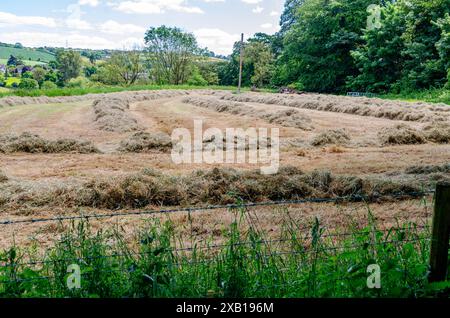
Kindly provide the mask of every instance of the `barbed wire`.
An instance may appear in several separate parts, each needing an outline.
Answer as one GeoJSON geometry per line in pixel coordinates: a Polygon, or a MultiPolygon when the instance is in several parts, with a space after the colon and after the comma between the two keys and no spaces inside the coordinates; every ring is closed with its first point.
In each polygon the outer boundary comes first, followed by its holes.
{"type": "MultiPolygon", "coordinates": [[[[54,264],[62,262],[71,262],[76,261],[84,263],[88,261],[103,259],[136,256],[144,256],[153,252],[150,251],[146,253],[141,252],[130,251],[123,253],[116,253],[107,255],[103,255],[79,257],[73,257],[47,260],[5,264],[1,265],[0,267],[10,267],[31,266],[51,264],[54,264]]],[[[170,248],[166,249],[166,252],[176,253],[181,252],[193,252],[199,250],[213,250],[236,247],[258,245],[271,245],[275,243],[290,243],[288,242],[298,243],[297,238],[283,238],[285,239],[261,240],[245,242],[217,244],[172,249],[170,248]]],[[[381,230],[379,229],[342,233],[337,233],[323,234],[316,237],[319,239],[338,237],[353,236],[366,235],[376,233],[384,233],[407,230],[405,227],[396,227],[381,230]]],[[[367,246],[364,244],[359,245],[333,247],[327,248],[320,248],[319,251],[335,250],[343,248],[357,248],[367,246]]],[[[374,245],[387,244],[399,242],[412,242],[422,240],[420,239],[414,239],[412,240],[393,240],[377,243],[370,243],[369,246],[374,245]]],[[[304,251],[298,252],[281,252],[273,254],[274,256],[281,255],[292,255],[310,252],[313,250],[304,251]]],[[[313,239],[313,235],[308,235],[301,238],[303,240],[299,243],[305,243],[310,239],[313,239]]],[[[413,225],[414,229],[428,229],[430,226],[417,226],[413,225]]]]}
{"type": "Polygon", "coordinates": [[[126,217],[144,215],[171,214],[176,213],[189,213],[215,210],[220,209],[233,209],[268,206],[291,205],[309,203],[331,203],[354,202],[360,202],[377,200],[385,198],[414,198],[425,197],[423,196],[434,194],[435,190],[427,190],[419,192],[397,193],[382,195],[375,194],[371,195],[361,195],[341,196],[330,198],[312,198],[293,200],[286,200],[250,203],[242,203],[222,205],[214,205],[202,207],[192,207],[173,209],[151,210],[113,213],[99,214],[92,214],[73,216],[62,216],[47,218],[42,218],[18,220],[6,220],[0,221],[0,225],[8,225],[30,223],[38,223],[58,221],[60,222],[87,219],[95,219],[119,217],[126,217]]]}

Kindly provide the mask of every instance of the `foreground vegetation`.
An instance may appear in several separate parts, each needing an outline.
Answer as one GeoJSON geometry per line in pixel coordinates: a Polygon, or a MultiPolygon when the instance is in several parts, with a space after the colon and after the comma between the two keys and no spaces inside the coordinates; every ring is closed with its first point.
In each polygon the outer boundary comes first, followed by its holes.
{"type": "Polygon", "coordinates": [[[301,226],[289,220],[288,210],[279,211],[284,216],[283,232],[277,240],[267,241],[267,233],[262,233],[255,222],[244,209],[231,210],[235,221],[221,232],[226,241],[215,245],[212,240],[208,242],[185,241],[175,233],[171,222],[150,221],[137,232],[134,243],[126,242],[122,230],[118,226],[106,231],[94,232],[86,222],[74,223],[65,229],[61,237],[43,256],[33,248],[26,250],[14,247],[2,253],[0,259],[4,266],[0,267],[0,296],[5,297],[418,297],[433,296],[449,287],[449,283],[427,284],[427,262],[429,251],[429,229],[425,227],[408,224],[389,229],[378,229],[369,212],[367,228],[348,227],[338,234],[325,232],[317,220],[301,226]],[[368,265],[379,264],[381,271],[381,289],[368,289],[368,265]],[[72,263],[81,267],[81,289],[67,289],[67,281],[73,278],[67,269],[72,263]]]}

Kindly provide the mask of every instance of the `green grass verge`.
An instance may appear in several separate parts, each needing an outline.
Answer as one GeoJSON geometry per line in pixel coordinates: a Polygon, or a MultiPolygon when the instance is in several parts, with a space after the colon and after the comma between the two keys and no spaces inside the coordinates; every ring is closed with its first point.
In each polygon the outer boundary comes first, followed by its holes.
{"type": "Polygon", "coordinates": [[[416,102],[420,101],[434,103],[444,103],[450,105],[450,89],[431,89],[422,91],[406,93],[395,94],[391,94],[379,95],[380,98],[416,102]]]}
{"type": "Polygon", "coordinates": [[[188,248],[182,245],[183,239],[177,235],[171,222],[150,221],[136,233],[136,244],[131,248],[118,226],[108,230],[93,231],[87,222],[73,223],[47,252],[42,256],[32,247],[27,251],[14,247],[0,254],[0,297],[136,297],[273,297],[277,298],[292,297],[423,297],[436,296],[449,288],[449,282],[432,285],[427,283],[429,244],[429,229],[421,230],[411,223],[388,230],[379,230],[373,220],[363,229],[346,229],[346,235],[338,236],[326,235],[318,221],[312,222],[310,230],[302,234],[298,225],[286,218],[283,222],[283,232],[279,240],[267,242],[267,233],[262,233],[256,226],[243,230],[242,224],[247,217],[245,209],[229,211],[234,214],[234,222],[221,233],[226,240],[218,246],[204,241],[196,242],[194,238],[188,248]],[[376,263],[381,271],[381,289],[368,288],[368,267],[376,263]],[[79,266],[81,276],[80,288],[69,289],[67,284],[74,276],[67,272],[71,265],[79,266]]]}

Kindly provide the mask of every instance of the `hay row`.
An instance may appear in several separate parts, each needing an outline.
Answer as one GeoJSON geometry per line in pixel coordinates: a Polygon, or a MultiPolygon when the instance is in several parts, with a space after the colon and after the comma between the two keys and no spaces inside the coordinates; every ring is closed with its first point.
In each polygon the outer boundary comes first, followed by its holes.
{"type": "Polygon", "coordinates": [[[258,170],[250,171],[240,171],[232,169],[218,168],[210,170],[200,170],[184,176],[174,175],[167,175],[151,169],[147,169],[139,173],[109,178],[98,178],[83,182],[78,180],[67,181],[63,184],[56,181],[36,182],[26,182],[10,181],[0,188],[0,206],[7,208],[25,206],[36,206],[92,207],[108,209],[129,208],[139,208],[151,205],[160,206],[186,206],[206,204],[224,204],[235,203],[239,198],[249,202],[258,202],[270,200],[298,199],[316,197],[332,197],[361,194],[366,195],[384,195],[414,192],[421,190],[420,185],[410,181],[406,182],[369,178],[362,178],[351,176],[340,176],[334,175],[327,171],[316,171],[309,173],[305,173],[295,167],[282,167],[277,175],[261,175],[258,170]]]}
{"type": "Polygon", "coordinates": [[[20,135],[11,134],[7,135],[0,135],[0,153],[15,153],[19,152],[32,153],[80,153],[84,154],[91,153],[99,153],[100,151],[89,141],[80,141],[72,139],[67,139],[47,140],[37,135],[27,132],[25,132],[20,135]]]}
{"type": "Polygon", "coordinates": [[[94,110],[96,127],[101,130],[106,131],[123,133],[128,132],[137,131],[143,129],[138,124],[136,119],[132,118],[130,114],[126,111],[130,108],[129,102],[125,99],[115,98],[103,98],[94,101],[92,106],[94,110]]]}
{"type": "Polygon", "coordinates": [[[196,97],[190,96],[183,99],[184,103],[216,111],[222,113],[227,113],[235,115],[248,116],[265,120],[271,123],[277,124],[286,127],[293,127],[305,130],[313,130],[311,118],[296,110],[284,110],[272,112],[258,110],[248,105],[238,102],[232,102],[219,99],[212,97],[196,97]]]}
{"type": "Polygon", "coordinates": [[[386,128],[379,132],[378,136],[383,146],[384,145],[400,145],[423,144],[427,142],[431,142],[443,144],[450,143],[450,124],[442,122],[434,123],[427,126],[421,131],[408,126],[409,125],[401,124],[395,125],[394,127],[386,128]]]}
{"type": "Polygon", "coordinates": [[[236,95],[229,92],[219,91],[206,91],[203,93],[215,96],[221,99],[226,100],[245,103],[248,102],[275,105],[289,106],[290,107],[315,110],[350,114],[362,116],[366,116],[396,120],[421,122],[444,121],[450,120],[450,107],[445,104],[430,104],[419,102],[413,103],[373,98],[310,94],[296,95],[250,93],[236,95]]]}
{"type": "Polygon", "coordinates": [[[169,152],[172,148],[172,144],[171,137],[164,133],[155,133],[139,132],[130,136],[126,139],[121,142],[118,151],[123,152],[140,153],[155,150],[163,152],[169,152]]]}
{"type": "Polygon", "coordinates": [[[26,97],[12,96],[0,98],[0,107],[22,105],[43,104],[66,103],[80,102],[80,101],[101,99],[110,98],[115,98],[124,99],[131,103],[135,102],[180,96],[188,95],[190,91],[182,90],[167,90],[153,91],[147,90],[145,91],[133,91],[112,93],[100,94],[89,94],[77,96],[72,96],[50,97],[45,96],[33,97],[26,97]]]}

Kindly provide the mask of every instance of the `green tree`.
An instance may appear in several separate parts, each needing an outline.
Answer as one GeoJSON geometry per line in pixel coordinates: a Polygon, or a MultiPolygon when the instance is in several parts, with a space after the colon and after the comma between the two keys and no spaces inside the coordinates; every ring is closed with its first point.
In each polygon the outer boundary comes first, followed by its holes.
{"type": "Polygon", "coordinates": [[[45,77],[47,73],[47,72],[43,67],[37,66],[32,70],[32,78],[38,82],[40,86],[41,86],[44,81],[45,81],[45,77]]]}
{"type": "Polygon", "coordinates": [[[145,38],[145,42],[147,46],[148,58],[149,65],[151,68],[152,74],[156,82],[160,84],[165,84],[165,83],[178,85],[186,82],[188,78],[195,55],[200,53],[194,34],[184,32],[178,28],[174,28],[163,26],[155,28],[153,27],[146,32],[145,38]]]}
{"type": "Polygon", "coordinates": [[[395,4],[389,4],[381,9],[382,24],[380,28],[369,29],[365,29],[363,37],[364,43],[351,53],[359,70],[359,74],[348,77],[348,85],[351,89],[360,91],[383,92],[388,92],[393,84],[401,78],[404,62],[404,57],[401,53],[405,50],[405,45],[402,36],[406,29],[405,22],[405,7],[397,3],[395,4]]]}
{"type": "MultiPolygon", "coordinates": [[[[143,71],[143,66],[141,62],[141,53],[137,51],[130,51],[128,52],[117,52],[113,53],[111,57],[103,67],[106,68],[106,72],[110,74],[117,74],[117,77],[114,76],[115,79],[114,82],[118,82],[118,84],[131,85],[135,83],[139,76],[143,71]]],[[[108,76],[109,79],[112,76],[108,76]]]]}
{"type": "Polygon", "coordinates": [[[284,50],[278,61],[277,72],[274,82],[279,85],[297,83],[300,88],[310,91],[323,92],[341,92],[345,90],[347,77],[357,73],[357,69],[350,52],[362,43],[361,34],[367,22],[367,7],[377,1],[369,0],[350,0],[341,2],[329,0],[307,0],[296,8],[295,22],[291,27],[284,38],[284,50]]]}
{"type": "Polygon", "coordinates": [[[56,55],[56,60],[61,77],[62,82],[67,83],[70,79],[78,77],[80,74],[82,66],[82,59],[79,53],[72,50],[59,50],[56,55]]]}
{"type": "Polygon", "coordinates": [[[253,64],[253,73],[251,77],[251,83],[257,87],[261,87],[269,84],[270,82],[273,69],[274,57],[269,44],[262,42],[256,41],[252,41],[245,46],[244,53],[245,58],[244,62],[248,64],[253,64]]]}
{"type": "Polygon", "coordinates": [[[23,78],[18,86],[18,88],[23,89],[28,89],[26,90],[34,89],[38,89],[39,87],[39,85],[37,81],[33,79],[29,78],[23,78]]]}

